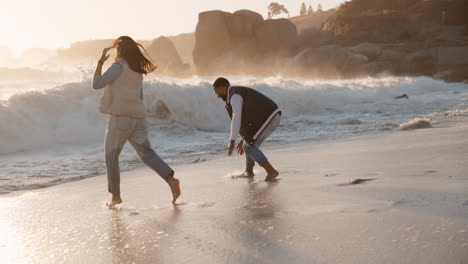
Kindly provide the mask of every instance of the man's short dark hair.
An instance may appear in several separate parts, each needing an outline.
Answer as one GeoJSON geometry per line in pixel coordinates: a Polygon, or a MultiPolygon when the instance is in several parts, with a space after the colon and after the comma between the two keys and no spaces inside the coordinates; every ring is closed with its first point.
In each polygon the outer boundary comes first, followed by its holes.
{"type": "Polygon", "coordinates": [[[213,87],[217,89],[221,87],[226,87],[227,89],[230,85],[229,81],[225,78],[221,77],[217,79],[216,79],[214,83],[213,82],[213,87]]]}

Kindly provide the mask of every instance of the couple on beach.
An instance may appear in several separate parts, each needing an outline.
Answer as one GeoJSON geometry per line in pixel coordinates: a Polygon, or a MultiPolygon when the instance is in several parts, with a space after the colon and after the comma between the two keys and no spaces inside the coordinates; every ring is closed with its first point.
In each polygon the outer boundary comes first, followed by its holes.
{"type": "MultiPolygon", "coordinates": [[[[143,75],[152,72],[157,68],[151,61],[144,47],[127,36],[121,36],[114,41],[111,47],[104,48],[95,71],[92,85],[94,89],[105,89],[100,104],[100,112],[109,115],[105,141],[105,160],[107,169],[108,185],[108,190],[112,195],[111,201],[107,204],[110,208],[123,202],[120,195],[120,179],[119,156],[123,147],[127,140],[131,143],[141,160],[163,178],[168,184],[172,192],[174,204],[180,194],[180,181],[174,177],[174,170],[159,157],[151,147],[146,129],[144,125],[145,111],[142,86],[143,82],[143,75]],[[113,48],[117,49],[115,61],[103,75],[102,68],[105,61],[109,58],[108,51],[113,48]]],[[[279,126],[281,113],[276,103],[264,95],[250,88],[235,86],[231,86],[228,80],[221,77],[216,80],[213,85],[213,92],[226,103],[226,108],[231,120],[231,130],[229,142],[227,148],[228,155],[231,155],[235,147],[240,155],[246,154],[246,167],[243,177],[254,177],[253,168],[256,162],[267,171],[266,181],[274,181],[279,174],[273,167],[260,149],[258,148],[273,131],[279,126]],[[242,138],[236,147],[235,141],[239,134],[242,138]]]]}

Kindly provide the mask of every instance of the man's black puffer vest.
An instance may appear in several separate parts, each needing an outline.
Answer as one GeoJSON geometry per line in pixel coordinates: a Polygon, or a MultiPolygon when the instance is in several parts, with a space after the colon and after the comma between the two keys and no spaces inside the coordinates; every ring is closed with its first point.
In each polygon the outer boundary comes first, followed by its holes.
{"type": "Polygon", "coordinates": [[[228,98],[229,98],[226,108],[231,119],[233,114],[232,107],[230,103],[232,95],[237,94],[243,98],[241,125],[239,133],[246,142],[253,145],[255,141],[254,137],[257,132],[278,107],[276,103],[266,96],[255,90],[247,87],[232,86],[229,90],[228,98]]]}

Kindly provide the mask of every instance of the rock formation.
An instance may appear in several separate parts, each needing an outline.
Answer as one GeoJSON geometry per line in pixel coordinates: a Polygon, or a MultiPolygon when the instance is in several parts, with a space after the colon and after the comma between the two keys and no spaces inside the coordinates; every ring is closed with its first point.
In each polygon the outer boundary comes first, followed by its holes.
{"type": "Polygon", "coordinates": [[[298,42],[297,31],[295,25],[287,19],[263,20],[262,16],[254,12],[246,10],[241,10],[234,13],[230,13],[219,11],[212,11],[200,13],[195,35],[196,39],[196,44],[193,53],[193,58],[199,74],[204,75],[210,75],[218,73],[245,74],[252,73],[251,69],[256,66],[261,67],[261,65],[272,60],[272,58],[291,57],[298,42]]]}

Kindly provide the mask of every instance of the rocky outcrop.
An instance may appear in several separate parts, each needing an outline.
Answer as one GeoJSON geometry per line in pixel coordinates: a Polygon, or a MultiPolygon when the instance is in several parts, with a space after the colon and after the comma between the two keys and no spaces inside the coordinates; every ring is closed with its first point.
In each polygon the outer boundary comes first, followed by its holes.
{"type": "Polygon", "coordinates": [[[455,81],[464,81],[468,80],[468,44],[465,46],[443,46],[437,48],[437,69],[441,78],[448,80],[455,81]]]}
{"type": "Polygon", "coordinates": [[[234,13],[229,13],[221,11],[212,11],[200,13],[195,35],[196,43],[193,53],[193,58],[199,74],[204,75],[209,75],[219,73],[243,74],[252,73],[252,68],[258,67],[267,61],[271,61],[273,56],[274,58],[292,56],[297,46],[298,42],[297,30],[294,24],[287,19],[263,20],[262,16],[252,11],[246,10],[241,10],[234,13]]]}
{"type": "MultiPolygon", "coordinates": [[[[398,43],[421,40],[421,38],[427,37],[427,33],[433,29],[439,30],[441,26],[447,26],[464,25],[468,24],[468,18],[463,10],[468,9],[468,2],[464,0],[353,0],[342,5],[333,16],[328,19],[324,24],[323,30],[334,33],[341,41],[353,44],[371,40],[376,43],[398,43]]],[[[433,32],[429,32],[429,36],[433,36],[433,32]]]]}
{"type": "Polygon", "coordinates": [[[230,13],[219,11],[207,11],[199,14],[199,18],[195,33],[196,42],[193,54],[193,58],[199,74],[204,75],[216,70],[216,66],[214,62],[216,59],[231,51],[231,38],[227,20],[230,13]]]}
{"type": "Polygon", "coordinates": [[[382,55],[384,51],[384,46],[373,43],[371,43],[365,42],[367,43],[362,43],[357,45],[350,48],[348,49],[354,53],[365,55],[368,59],[370,61],[374,61],[378,59],[382,55]]]}
{"type": "Polygon", "coordinates": [[[227,74],[271,75],[329,78],[344,78],[370,76],[377,76],[382,74],[395,75],[431,76],[451,81],[462,81],[468,79],[468,59],[456,54],[467,54],[468,40],[468,18],[461,10],[468,8],[467,0],[352,0],[340,6],[340,8],[321,17],[306,16],[287,19],[265,20],[255,12],[244,10],[233,13],[218,11],[200,13],[196,34],[196,46],[192,55],[199,74],[204,75],[227,74]],[[320,18],[324,22],[319,25],[320,18]]]}
{"type": "Polygon", "coordinates": [[[334,73],[334,77],[357,77],[361,75],[374,76],[383,73],[395,75],[431,76],[451,81],[462,81],[468,79],[468,60],[460,58],[467,57],[462,55],[468,45],[468,16],[462,14],[468,7],[468,2],[461,0],[353,0],[344,4],[327,20],[323,23],[322,31],[311,29],[301,31],[300,40],[303,51],[292,61],[295,69],[306,66],[301,72],[309,76],[321,76],[315,72],[334,73]],[[339,65],[338,60],[332,59],[324,60],[319,58],[330,55],[339,58],[364,58],[368,60],[344,59],[344,65],[339,65]],[[325,31],[332,35],[329,40],[320,40],[325,31]],[[318,52],[325,52],[321,55],[316,55],[318,52]],[[330,49],[335,51],[329,53],[330,49]]]}
{"type": "Polygon", "coordinates": [[[364,73],[363,66],[368,63],[368,58],[364,55],[353,52],[349,49],[337,46],[338,45],[329,45],[321,47],[305,49],[291,60],[291,64],[290,73],[294,73],[311,77],[338,78],[345,78],[360,75],[364,73]]]}
{"type": "Polygon", "coordinates": [[[335,38],[333,34],[329,32],[327,32],[313,28],[308,28],[310,29],[305,29],[300,32],[298,36],[299,40],[299,46],[302,50],[303,49],[311,47],[316,47],[333,44],[335,38]]]}
{"type": "Polygon", "coordinates": [[[151,44],[147,49],[151,56],[157,60],[162,67],[170,67],[173,65],[179,65],[183,63],[175,47],[170,39],[163,36],[153,40],[151,44]]]}
{"type": "Polygon", "coordinates": [[[330,9],[330,10],[318,12],[314,12],[310,14],[304,15],[306,16],[301,16],[290,18],[288,19],[295,24],[298,32],[300,35],[304,30],[315,29],[320,30],[322,27],[324,22],[332,16],[336,11],[336,9],[330,9]]]}
{"type": "Polygon", "coordinates": [[[276,19],[274,20],[268,20],[261,24],[257,30],[255,35],[257,43],[258,52],[265,55],[269,56],[274,53],[287,54],[292,51],[297,47],[298,39],[296,27],[293,23],[286,19],[276,19]]]}
{"type": "Polygon", "coordinates": [[[259,14],[255,12],[248,10],[239,10],[231,15],[228,20],[228,24],[232,41],[235,44],[242,42],[248,39],[252,39],[255,37],[256,31],[259,25],[260,25],[264,22],[263,17],[259,14]]]}
{"type": "Polygon", "coordinates": [[[418,75],[434,75],[437,71],[437,65],[436,50],[431,49],[429,50],[423,50],[408,54],[402,62],[399,74],[418,75]]]}
{"type": "Polygon", "coordinates": [[[158,73],[171,76],[172,75],[176,76],[184,72],[188,67],[188,65],[183,63],[174,45],[170,39],[163,36],[153,40],[147,48],[148,52],[155,62],[158,67],[158,73]]]}
{"type": "Polygon", "coordinates": [[[228,20],[228,24],[230,32],[231,42],[233,55],[236,60],[248,60],[251,58],[256,56],[257,48],[256,36],[256,32],[259,27],[264,21],[262,16],[252,11],[246,10],[239,10],[231,15],[228,20]]]}
{"type": "Polygon", "coordinates": [[[193,52],[195,45],[195,33],[183,33],[185,34],[181,34],[174,36],[169,36],[167,37],[171,40],[175,47],[183,62],[189,64],[194,70],[193,56],[193,52]]]}

